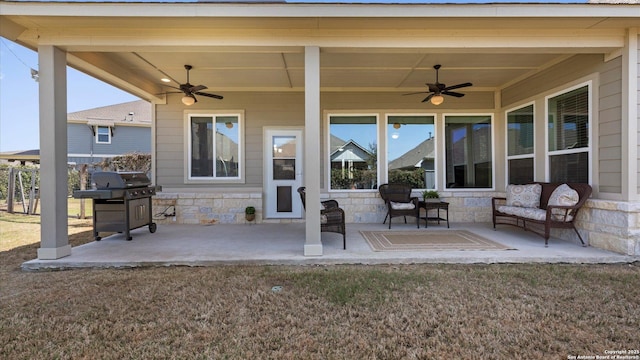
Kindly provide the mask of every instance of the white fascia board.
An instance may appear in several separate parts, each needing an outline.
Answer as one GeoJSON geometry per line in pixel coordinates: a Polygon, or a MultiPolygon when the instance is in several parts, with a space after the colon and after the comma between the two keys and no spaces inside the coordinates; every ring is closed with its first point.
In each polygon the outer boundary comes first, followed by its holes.
{"type": "Polygon", "coordinates": [[[282,4],[258,4],[252,3],[240,4],[200,3],[46,3],[4,2],[0,3],[0,13],[7,16],[15,15],[24,16],[37,16],[132,17],[305,17],[348,17],[355,18],[378,17],[382,18],[399,17],[413,17],[502,18],[577,18],[586,17],[609,18],[627,18],[640,17],[640,6],[635,5],[583,4],[307,4],[294,3],[282,4]]]}

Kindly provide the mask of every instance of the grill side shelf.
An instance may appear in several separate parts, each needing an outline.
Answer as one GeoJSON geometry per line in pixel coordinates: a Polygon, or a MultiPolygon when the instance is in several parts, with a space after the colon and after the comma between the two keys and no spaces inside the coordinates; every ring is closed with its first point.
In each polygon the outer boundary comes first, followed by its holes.
{"type": "Polygon", "coordinates": [[[112,190],[76,190],[72,193],[74,198],[81,198],[102,199],[111,199],[117,197],[112,190]]]}

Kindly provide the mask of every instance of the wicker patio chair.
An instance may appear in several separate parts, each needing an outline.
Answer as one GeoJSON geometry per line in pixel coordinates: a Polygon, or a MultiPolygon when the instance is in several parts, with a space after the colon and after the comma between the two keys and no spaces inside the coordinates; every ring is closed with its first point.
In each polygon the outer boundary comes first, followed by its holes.
{"type": "Polygon", "coordinates": [[[389,218],[389,229],[391,229],[391,222],[393,217],[403,216],[406,224],[406,216],[414,216],[416,219],[416,224],[419,229],[419,212],[419,199],[416,197],[411,197],[412,186],[404,184],[383,184],[379,186],[379,192],[387,207],[387,213],[384,222],[389,218]]]}
{"type": "MultiPolygon", "coordinates": [[[[321,232],[332,232],[342,234],[343,238],[343,249],[346,249],[346,234],[345,215],[344,210],[340,208],[338,202],[335,200],[326,200],[321,202],[324,208],[321,211],[321,232]]],[[[297,191],[300,195],[303,206],[306,211],[306,204],[305,187],[299,187],[297,191]]]]}

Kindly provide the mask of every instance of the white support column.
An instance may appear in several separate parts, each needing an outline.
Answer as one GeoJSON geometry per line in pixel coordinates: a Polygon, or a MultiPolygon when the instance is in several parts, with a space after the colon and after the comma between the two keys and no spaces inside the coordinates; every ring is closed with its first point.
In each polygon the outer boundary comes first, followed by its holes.
{"type": "Polygon", "coordinates": [[[66,72],[66,52],[53,46],[38,46],[39,62],[39,100],[40,142],[40,164],[41,232],[41,244],[38,250],[38,258],[43,260],[48,259],[57,259],[71,254],[71,248],[69,244],[67,227],[68,223],[67,184],[67,95],[66,72]]]}
{"type": "Polygon", "coordinates": [[[319,47],[308,45],[305,49],[305,125],[304,148],[304,163],[306,194],[306,237],[304,251],[304,256],[321,256],[323,252],[323,247],[321,242],[320,221],[320,140],[319,132],[320,128],[320,70],[319,47]]]}
{"type": "Polygon", "coordinates": [[[628,149],[622,152],[623,171],[622,184],[622,191],[623,199],[630,201],[635,201],[639,199],[638,167],[637,163],[640,159],[640,155],[638,152],[638,120],[638,64],[638,28],[630,28],[628,30],[626,42],[622,57],[622,133],[627,135],[622,137],[622,149],[628,149]]]}

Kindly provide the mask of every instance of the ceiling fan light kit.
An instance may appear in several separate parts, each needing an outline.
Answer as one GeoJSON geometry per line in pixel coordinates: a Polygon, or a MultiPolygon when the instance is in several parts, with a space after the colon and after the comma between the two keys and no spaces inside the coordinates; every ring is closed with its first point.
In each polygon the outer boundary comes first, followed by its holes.
{"type": "Polygon", "coordinates": [[[193,105],[196,101],[193,97],[184,95],[181,100],[183,104],[189,106],[193,105]]]}
{"type": "Polygon", "coordinates": [[[430,100],[431,103],[436,106],[442,104],[444,101],[444,97],[440,95],[434,95],[430,100]]]}

